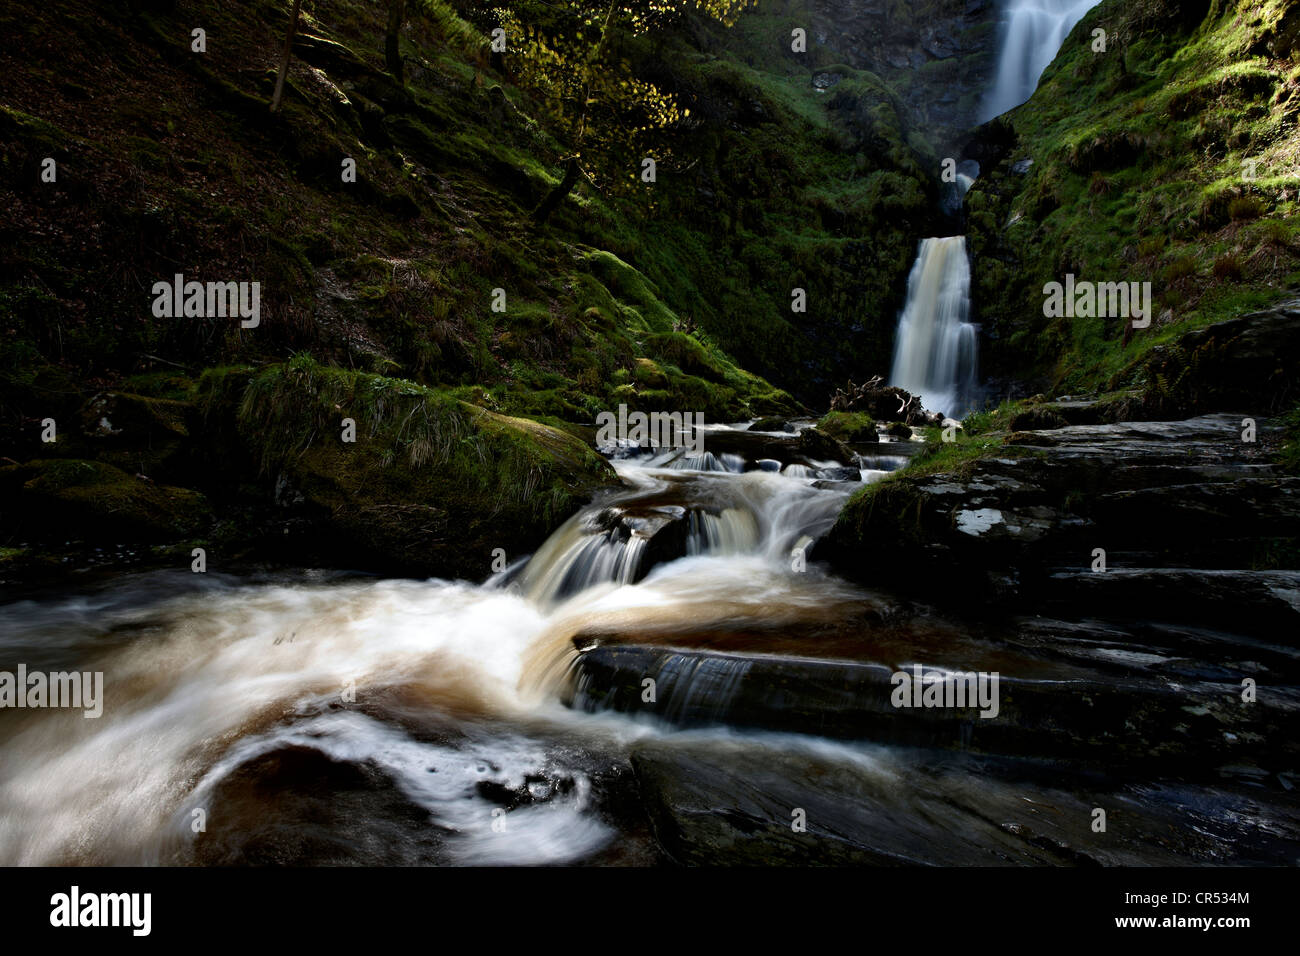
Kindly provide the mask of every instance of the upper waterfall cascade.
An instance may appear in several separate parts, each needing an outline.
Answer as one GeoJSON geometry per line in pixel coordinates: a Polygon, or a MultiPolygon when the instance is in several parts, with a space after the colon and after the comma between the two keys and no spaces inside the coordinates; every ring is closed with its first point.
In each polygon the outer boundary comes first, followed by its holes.
{"type": "MultiPolygon", "coordinates": [[[[890,382],[921,397],[924,408],[961,418],[978,399],[978,327],[968,321],[970,310],[970,268],[964,236],[923,239],[909,277],[906,302],[899,317],[890,382]]],[[[1099,0],[1008,0],[1003,15],[996,81],[985,97],[982,122],[1023,104],[1033,93],[1044,70],[1056,56],[1070,31],[1099,0]]],[[[978,166],[968,161],[944,191],[943,208],[950,215],[959,215],[964,196],[978,174],[978,166]]]]}
{"type": "Polygon", "coordinates": [[[1100,0],[1008,0],[1002,19],[1001,40],[994,83],[986,97],[979,119],[984,122],[1023,104],[1032,95],[1043,72],[1055,57],[1072,29],[1100,0]]]}

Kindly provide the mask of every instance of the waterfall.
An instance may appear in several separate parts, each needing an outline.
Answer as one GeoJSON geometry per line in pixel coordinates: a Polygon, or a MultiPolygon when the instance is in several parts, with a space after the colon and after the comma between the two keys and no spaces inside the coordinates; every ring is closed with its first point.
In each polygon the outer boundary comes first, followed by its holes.
{"type": "Polygon", "coordinates": [[[940,207],[945,214],[952,217],[962,217],[964,198],[973,185],[980,172],[979,162],[967,159],[959,163],[952,182],[944,182],[941,190],[940,207]]]}
{"type": "Polygon", "coordinates": [[[1029,99],[1036,87],[1041,74],[1056,56],[1070,31],[1099,0],[1008,0],[1002,21],[1001,40],[995,84],[986,97],[980,117],[981,123],[1017,107],[1029,99]]]}
{"type": "MultiPolygon", "coordinates": [[[[921,396],[923,407],[954,417],[964,416],[978,396],[978,328],[967,321],[970,305],[970,269],[964,236],[923,239],[909,277],[906,303],[899,317],[890,383],[921,396]]],[[[1006,0],[1002,25],[1002,40],[995,84],[986,95],[981,122],[1021,105],[1032,95],[1042,73],[1058,53],[1069,32],[1099,0],[1006,0]]],[[[978,165],[968,160],[962,164],[954,181],[945,185],[940,207],[950,216],[959,216],[965,195],[979,172],[978,165]]]]}
{"type": "Polygon", "coordinates": [[[970,272],[964,236],[923,239],[909,277],[906,304],[900,313],[890,383],[921,396],[923,407],[954,417],[963,415],[974,398],[977,385],[977,327],[967,322],[969,310],[970,272]]]}
{"type": "Polygon", "coordinates": [[[681,558],[707,556],[721,560],[759,554],[776,566],[786,568],[795,542],[811,543],[828,529],[854,485],[834,483],[832,488],[816,488],[805,477],[754,470],[743,474],[704,470],[691,478],[669,480],[659,477],[676,471],[673,464],[652,467],[621,460],[615,467],[634,487],[608,500],[589,506],[572,517],[546,541],[527,564],[513,573],[502,573],[502,584],[513,583],[536,604],[547,607],[604,584],[631,585],[639,583],[656,567],[681,558]]]}

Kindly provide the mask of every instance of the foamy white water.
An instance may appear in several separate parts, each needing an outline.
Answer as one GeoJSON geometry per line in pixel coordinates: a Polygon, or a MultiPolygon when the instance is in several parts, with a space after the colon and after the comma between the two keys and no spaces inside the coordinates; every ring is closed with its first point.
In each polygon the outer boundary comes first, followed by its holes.
{"type": "Polygon", "coordinates": [[[5,661],[32,660],[51,668],[104,671],[104,716],[86,720],[78,710],[7,711],[0,725],[0,864],[186,863],[197,839],[194,812],[201,809],[214,830],[256,792],[239,773],[259,759],[309,751],[328,763],[371,768],[424,813],[444,844],[438,859],[455,863],[504,864],[562,863],[589,857],[616,836],[591,806],[592,774],[608,763],[614,721],[564,709],[554,693],[574,652],[570,638],[587,626],[632,620],[684,628],[716,617],[797,620],[804,611],[853,596],[853,588],[817,573],[793,573],[789,549],[825,531],[853,485],[828,492],[807,481],[768,473],[685,473],[618,464],[632,485],[614,504],[672,486],[699,512],[685,557],[656,566],[636,584],[629,579],[645,541],[606,542],[583,522],[610,502],[587,509],[554,535],[514,584],[389,580],[253,585],[194,576],[135,576],[106,596],[0,605],[0,653],[5,661]],[[561,595],[559,581],[576,568],[582,587],[561,595]],[[515,801],[501,830],[502,801],[515,801]]]}
{"type": "Polygon", "coordinates": [[[1007,0],[1000,29],[1000,43],[995,81],[984,102],[979,121],[984,122],[1024,103],[1032,96],[1043,72],[1056,56],[1071,30],[1101,0],[1007,0]]]}
{"type": "Polygon", "coordinates": [[[978,328],[967,321],[970,307],[970,268],[964,236],[923,239],[909,277],[906,303],[899,317],[890,383],[920,396],[924,407],[960,419],[974,398],[978,380],[978,328]]]}

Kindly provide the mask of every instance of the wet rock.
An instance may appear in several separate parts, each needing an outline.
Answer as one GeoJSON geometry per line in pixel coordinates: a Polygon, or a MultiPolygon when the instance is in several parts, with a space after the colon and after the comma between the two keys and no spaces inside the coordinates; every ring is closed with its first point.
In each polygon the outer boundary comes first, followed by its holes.
{"type": "Polygon", "coordinates": [[[847,574],[912,590],[921,582],[943,579],[954,597],[982,602],[1025,601],[1045,586],[1053,568],[1087,570],[1097,547],[1119,556],[1126,552],[1149,553],[1157,566],[1249,569],[1258,565],[1263,541],[1271,562],[1300,561],[1296,479],[1278,474],[1266,449],[1277,429],[1263,421],[1258,444],[1240,441],[1240,416],[1221,414],[1180,421],[1069,426],[1010,434],[1004,452],[970,462],[963,473],[903,477],[851,500],[818,552],[847,574]],[[887,555],[865,542],[891,541],[887,555]]]}
{"type": "MultiPolygon", "coordinates": [[[[901,104],[914,127],[928,129],[937,141],[946,141],[974,124],[978,97],[960,95],[963,90],[984,89],[994,67],[997,13],[994,3],[947,0],[895,8],[881,3],[848,3],[843,0],[817,0],[809,7],[809,37],[832,53],[833,62],[874,73],[899,94],[901,104]]],[[[846,88],[842,83],[833,92],[841,95],[846,88]]]]}
{"type": "Polygon", "coordinates": [[[850,463],[855,460],[853,451],[841,442],[812,428],[805,428],[798,434],[781,435],[757,433],[753,431],[727,430],[705,432],[704,445],[706,452],[719,456],[730,454],[739,455],[752,468],[757,468],[760,461],[769,460],[787,464],[813,465],[817,461],[833,461],[850,463]]]}
{"type": "Polygon", "coordinates": [[[1165,560],[1184,562],[1193,556],[1204,567],[1231,566],[1234,561],[1243,564],[1247,555],[1265,550],[1264,542],[1295,535],[1300,528],[1300,477],[1255,477],[1247,473],[1229,480],[1180,482],[1187,470],[1176,468],[1147,470],[1168,473],[1169,483],[1097,495],[1091,506],[1091,517],[1100,527],[1124,529],[1123,546],[1127,549],[1146,549],[1167,555],[1165,560]]]}
{"type": "MultiPolygon", "coordinates": [[[[1009,642],[993,657],[963,665],[945,661],[945,670],[972,674],[997,660],[998,684],[983,684],[984,699],[967,698],[965,706],[895,706],[899,664],[678,650],[636,645],[599,646],[580,654],[565,702],[576,709],[652,715],[679,727],[703,727],[717,724],[888,744],[945,748],[1009,756],[1048,757],[1067,754],[1076,765],[1108,766],[1170,764],[1263,755],[1260,742],[1273,739],[1300,716],[1300,696],[1278,693],[1271,709],[1241,707],[1239,671],[1172,687],[1130,666],[1121,676],[1049,662],[1009,642]],[[655,678],[656,700],[647,702],[643,695],[645,677],[655,678]]],[[[974,644],[964,653],[979,653],[974,644]]],[[[900,668],[912,674],[911,663],[900,668]]]]}
{"type": "Polygon", "coordinates": [[[1199,355],[1201,359],[1188,371],[1191,381],[1185,383],[1188,391],[1195,394],[1195,406],[1188,411],[1198,411],[1207,407],[1236,407],[1253,410],[1258,414],[1269,414],[1287,407],[1279,398],[1295,395],[1300,382],[1300,367],[1284,357],[1300,355],[1300,298],[1292,298],[1271,308],[1191,331],[1177,342],[1182,353],[1199,355]]]}
{"type": "Polygon", "coordinates": [[[904,440],[909,440],[913,437],[913,432],[910,426],[897,422],[893,422],[886,426],[885,433],[892,437],[904,440]]]}
{"type": "Polygon", "coordinates": [[[1058,411],[1050,406],[1040,405],[1021,411],[1012,418],[1009,427],[1014,431],[1049,430],[1067,426],[1071,423],[1058,411]]]}
{"type": "Polygon", "coordinates": [[[799,433],[797,447],[805,459],[815,461],[832,461],[844,463],[855,461],[854,453],[842,442],[814,428],[808,428],[799,433]]]}
{"type": "Polygon", "coordinates": [[[127,542],[175,541],[206,533],[212,527],[213,515],[205,495],[193,490],[159,484],[102,462],[73,459],[41,459],[0,468],[0,495],[15,506],[4,508],[3,525],[6,532],[37,540],[66,537],[127,542]]]}
{"type": "Polygon", "coordinates": [[[1292,639],[1300,633],[1300,571],[1215,570],[1148,568],[1112,568],[1104,572],[1083,571],[1054,573],[1045,587],[1042,605],[1046,613],[1069,613],[1078,608],[1091,608],[1095,616],[1104,619],[1184,622],[1203,627],[1218,627],[1239,635],[1278,639],[1294,646],[1300,643],[1292,639]]]}
{"type": "Polygon", "coordinates": [[[1212,783],[1136,784],[1077,775],[1062,767],[925,752],[840,751],[824,747],[775,749],[756,741],[730,740],[643,742],[630,758],[658,841],[676,862],[688,865],[1112,865],[1249,862],[1290,865],[1300,828],[1295,825],[1297,802],[1291,795],[1220,781],[1212,783]],[[1103,840],[1091,831],[1093,807],[1110,807],[1112,822],[1103,840]]]}
{"type": "Polygon", "coordinates": [[[216,866],[246,865],[273,866],[424,864],[448,862],[441,854],[447,831],[430,823],[429,812],[405,796],[394,782],[374,766],[337,761],[316,750],[300,746],[287,746],[249,760],[217,785],[210,798],[211,818],[207,829],[194,840],[193,863],[216,866]]]}
{"type": "Polygon", "coordinates": [[[750,425],[749,431],[756,432],[777,432],[794,433],[797,429],[789,420],[781,417],[768,417],[758,419],[750,425]]]}
{"type": "Polygon", "coordinates": [[[861,475],[860,469],[853,467],[835,467],[833,468],[821,468],[816,471],[816,476],[821,479],[840,482],[847,481],[861,481],[861,475]]]}
{"type": "Polygon", "coordinates": [[[633,576],[632,581],[640,581],[657,565],[679,559],[687,554],[691,528],[690,513],[686,507],[675,505],[609,508],[601,514],[605,519],[605,528],[625,542],[634,534],[646,541],[638,568],[633,576]]]}
{"type": "Polygon", "coordinates": [[[1103,407],[1096,399],[1070,398],[1063,397],[1050,406],[1051,410],[1064,419],[1068,425],[1086,425],[1099,424],[1106,420],[1103,407]]]}
{"type": "MultiPolygon", "coordinates": [[[[746,752],[738,747],[642,745],[633,751],[631,760],[657,839],[674,861],[687,865],[888,865],[938,863],[971,865],[998,861],[997,847],[1008,856],[1019,841],[987,821],[970,816],[969,825],[951,828],[924,809],[932,801],[895,790],[887,773],[848,764],[833,764],[806,753],[746,752]]],[[[1038,853],[1033,856],[1038,863],[1051,862],[1048,854],[1038,853]]],[[[948,808],[942,817],[955,816],[948,808]]]]}

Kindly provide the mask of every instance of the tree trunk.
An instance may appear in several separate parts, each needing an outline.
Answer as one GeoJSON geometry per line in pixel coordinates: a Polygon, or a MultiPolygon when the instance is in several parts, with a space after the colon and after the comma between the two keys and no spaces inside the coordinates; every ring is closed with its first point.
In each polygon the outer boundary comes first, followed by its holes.
{"type": "Polygon", "coordinates": [[[533,214],[534,221],[539,225],[544,224],[549,216],[572,190],[576,184],[580,173],[579,159],[576,155],[568,158],[566,162],[564,175],[560,183],[554,187],[537,208],[533,214]]]}
{"type": "Polygon", "coordinates": [[[399,46],[399,32],[405,17],[405,10],[406,0],[389,0],[387,28],[385,38],[385,57],[388,70],[399,85],[404,85],[403,70],[403,64],[399,46]]]}
{"type": "Polygon", "coordinates": [[[281,63],[270,108],[272,112],[278,111],[282,97],[284,83],[290,63],[292,46],[298,21],[301,0],[294,0],[289,24],[285,40],[281,63]]]}

